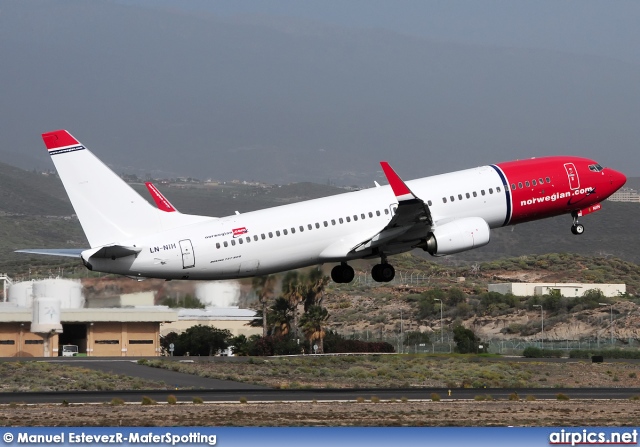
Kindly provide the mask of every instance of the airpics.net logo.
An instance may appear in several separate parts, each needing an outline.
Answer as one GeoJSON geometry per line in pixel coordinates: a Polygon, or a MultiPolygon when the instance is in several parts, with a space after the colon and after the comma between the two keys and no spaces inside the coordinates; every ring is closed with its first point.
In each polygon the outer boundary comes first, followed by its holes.
{"type": "Polygon", "coordinates": [[[613,431],[609,433],[593,431],[585,429],[578,431],[572,431],[563,429],[558,432],[552,432],[549,436],[549,445],[569,445],[573,446],[580,445],[637,445],[638,434],[636,429],[628,431],[613,431]]]}
{"type": "Polygon", "coordinates": [[[521,200],[520,203],[521,206],[526,206],[540,203],[549,202],[554,202],[558,200],[592,193],[595,189],[592,187],[588,187],[586,188],[578,189],[572,192],[568,192],[554,193],[555,194],[540,197],[536,197],[526,200],[521,200]]]}

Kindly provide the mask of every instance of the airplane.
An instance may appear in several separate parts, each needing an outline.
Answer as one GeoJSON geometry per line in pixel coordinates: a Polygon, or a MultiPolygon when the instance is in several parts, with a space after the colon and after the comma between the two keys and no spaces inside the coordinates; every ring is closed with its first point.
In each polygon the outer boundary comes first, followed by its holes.
{"type": "Polygon", "coordinates": [[[58,130],[41,135],[50,154],[90,245],[88,249],[24,249],[17,252],[76,257],[90,270],[123,275],[136,279],[152,278],[194,280],[217,280],[258,276],[326,263],[336,263],[330,274],[335,283],[348,283],[354,279],[354,270],[347,262],[363,258],[379,258],[380,262],[371,269],[371,276],[377,282],[390,282],[396,274],[388,256],[419,248],[434,256],[450,255],[489,244],[491,229],[566,214],[573,218],[572,233],[579,236],[585,230],[578,218],[601,209],[601,202],[625,184],[625,175],[589,159],[572,156],[554,156],[504,162],[404,182],[386,161],[380,163],[389,184],[323,198],[223,217],[208,217],[181,213],[152,185],[147,185],[158,207],[151,205],[66,130],[58,130]]]}

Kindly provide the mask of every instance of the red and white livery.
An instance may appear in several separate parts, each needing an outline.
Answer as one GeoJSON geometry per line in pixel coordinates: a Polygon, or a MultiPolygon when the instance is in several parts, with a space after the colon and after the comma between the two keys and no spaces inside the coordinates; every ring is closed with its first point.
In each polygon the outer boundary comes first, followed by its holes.
{"type": "Polygon", "coordinates": [[[395,274],[387,256],[419,248],[437,256],[456,253],[482,246],[489,242],[491,229],[568,213],[573,218],[572,233],[581,234],[585,230],[578,218],[602,208],[600,203],[624,185],[627,177],[590,159],[570,156],[546,157],[500,163],[404,182],[387,162],[380,162],[389,185],[277,207],[219,218],[181,214],[152,184],[146,184],[158,208],[152,206],[64,129],[43,134],[43,139],[91,246],[86,250],[65,249],[32,249],[19,252],[80,257],[88,269],[139,278],[190,279],[225,279],[256,276],[324,263],[338,263],[331,272],[334,282],[350,282],[355,274],[348,261],[360,258],[380,258],[371,271],[374,281],[391,281],[395,274]]]}

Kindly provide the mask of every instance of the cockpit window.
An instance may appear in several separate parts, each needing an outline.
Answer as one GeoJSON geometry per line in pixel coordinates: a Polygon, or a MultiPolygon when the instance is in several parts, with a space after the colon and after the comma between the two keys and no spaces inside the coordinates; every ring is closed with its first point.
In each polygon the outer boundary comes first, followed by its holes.
{"type": "Polygon", "coordinates": [[[589,165],[589,170],[593,171],[594,172],[600,172],[604,169],[603,168],[601,165],[597,164],[592,164],[594,165],[589,165]]]}

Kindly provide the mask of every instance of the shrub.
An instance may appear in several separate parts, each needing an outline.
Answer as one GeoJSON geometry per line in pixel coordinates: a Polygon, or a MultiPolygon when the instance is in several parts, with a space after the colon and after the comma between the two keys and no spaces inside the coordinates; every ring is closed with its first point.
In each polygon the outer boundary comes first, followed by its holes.
{"type": "Polygon", "coordinates": [[[203,399],[200,397],[193,397],[192,402],[195,404],[203,404],[203,399]]]}
{"type": "Polygon", "coordinates": [[[177,399],[175,395],[169,395],[167,399],[167,403],[170,405],[175,405],[177,403],[177,399]]]}
{"type": "Polygon", "coordinates": [[[362,397],[357,397],[356,400],[357,403],[364,403],[365,401],[366,400],[362,397]]]}
{"type": "Polygon", "coordinates": [[[156,401],[151,398],[147,396],[143,396],[141,404],[144,405],[153,405],[157,403],[156,401]]]}
{"type": "Polygon", "coordinates": [[[376,396],[372,396],[370,400],[371,400],[372,403],[378,403],[380,402],[380,398],[376,396]]]}
{"type": "Polygon", "coordinates": [[[248,402],[247,398],[243,396],[241,396],[239,400],[240,403],[245,404],[248,402]]]}
{"type": "Polygon", "coordinates": [[[125,403],[123,399],[119,398],[113,398],[110,403],[111,405],[116,406],[124,405],[125,403]]]}
{"type": "Polygon", "coordinates": [[[439,402],[441,399],[440,395],[436,393],[432,393],[431,396],[431,400],[435,402],[439,402]]]}
{"type": "Polygon", "coordinates": [[[519,397],[517,393],[518,392],[513,392],[509,394],[508,399],[508,400],[513,401],[519,401],[519,397]]]}
{"type": "Polygon", "coordinates": [[[526,397],[526,401],[535,401],[536,399],[536,397],[532,395],[527,395],[526,397]]]}
{"type": "Polygon", "coordinates": [[[558,393],[556,396],[557,400],[559,400],[566,401],[570,399],[567,395],[562,393],[558,393]]]}

